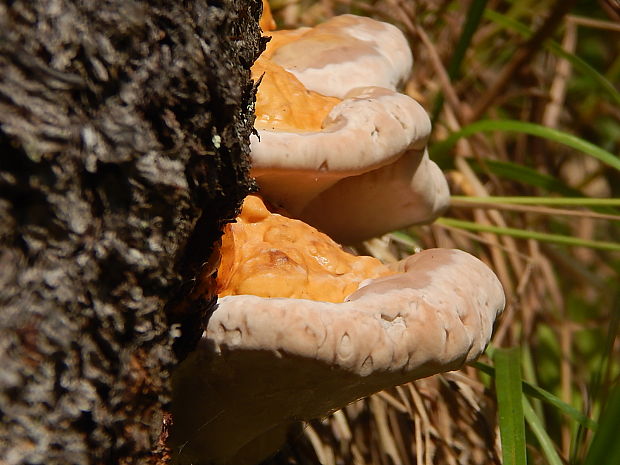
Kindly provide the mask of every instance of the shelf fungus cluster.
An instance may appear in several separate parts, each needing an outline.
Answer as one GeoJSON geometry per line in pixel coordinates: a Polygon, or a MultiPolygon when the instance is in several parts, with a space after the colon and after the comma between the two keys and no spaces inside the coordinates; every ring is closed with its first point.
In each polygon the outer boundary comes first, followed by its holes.
{"type": "Polygon", "coordinates": [[[175,463],[256,464],[279,449],[290,426],[300,421],[322,417],[358,399],[388,387],[458,368],[480,356],[490,339],[494,322],[504,306],[504,294],[498,279],[485,264],[463,251],[431,248],[390,266],[373,258],[350,255],[336,241],[355,241],[417,222],[431,221],[447,205],[447,185],[439,169],[429,160],[425,148],[430,129],[429,119],[418,103],[396,91],[411,68],[411,56],[405,39],[394,26],[348,15],[337,17],[313,29],[273,32],[270,45],[253,69],[257,79],[262,76],[256,108],[258,137],[252,140],[253,169],[268,207],[258,196],[248,196],[236,222],[225,226],[217,279],[219,304],[209,320],[198,347],[175,372],[172,439],[175,463]],[[278,213],[287,210],[292,218],[278,213]]]}
{"type": "Polygon", "coordinates": [[[272,38],[253,68],[253,78],[261,79],[256,102],[256,135],[251,137],[252,171],[264,197],[294,216],[316,226],[339,242],[351,243],[413,224],[433,221],[448,206],[449,194],[446,180],[436,164],[429,159],[426,147],[431,128],[429,116],[416,101],[397,90],[408,78],[412,65],[412,56],[406,39],[396,27],[364,17],[343,14],[313,28],[267,32],[272,38]]]}

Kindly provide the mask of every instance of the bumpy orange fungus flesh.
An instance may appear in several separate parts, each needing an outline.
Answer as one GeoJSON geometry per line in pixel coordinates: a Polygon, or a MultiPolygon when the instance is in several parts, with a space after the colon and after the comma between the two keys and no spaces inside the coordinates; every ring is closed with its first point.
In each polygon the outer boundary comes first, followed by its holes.
{"type": "Polygon", "coordinates": [[[258,196],[247,196],[237,222],[227,225],[222,240],[221,253],[222,259],[218,271],[217,284],[218,296],[237,295],[255,295],[263,297],[287,297],[332,302],[343,302],[346,297],[358,289],[360,283],[364,280],[394,274],[376,258],[352,255],[343,251],[341,247],[327,236],[303,222],[270,212],[258,196]]]}
{"type": "Polygon", "coordinates": [[[303,32],[293,31],[271,31],[267,35],[271,37],[266,49],[252,67],[252,78],[256,81],[262,78],[257,92],[255,109],[256,119],[254,124],[257,129],[261,129],[294,132],[302,132],[317,131],[321,129],[324,120],[334,106],[341,101],[337,98],[324,96],[316,92],[307,90],[295,76],[270,60],[272,56],[278,48],[299,38],[303,32]]]}

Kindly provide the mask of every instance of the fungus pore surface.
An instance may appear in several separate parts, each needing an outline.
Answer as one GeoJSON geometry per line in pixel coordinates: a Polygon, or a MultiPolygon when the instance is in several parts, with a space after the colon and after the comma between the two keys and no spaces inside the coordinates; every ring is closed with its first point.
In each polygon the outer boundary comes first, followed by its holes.
{"type": "Polygon", "coordinates": [[[346,252],[330,238],[307,224],[269,211],[259,196],[248,196],[244,202],[242,210],[236,222],[226,226],[221,249],[222,259],[218,272],[218,293],[220,297],[231,295],[254,295],[262,297],[286,297],[339,303],[344,301],[347,296],[356,291],[364,280],[387,276],[394,273],[373,257],[355,256],[346,252]]]}

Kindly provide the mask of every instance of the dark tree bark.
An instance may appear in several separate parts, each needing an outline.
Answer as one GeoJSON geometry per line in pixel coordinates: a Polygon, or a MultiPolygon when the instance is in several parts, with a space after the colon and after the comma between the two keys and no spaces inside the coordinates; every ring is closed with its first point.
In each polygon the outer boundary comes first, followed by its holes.
{"type": "Polygon", "coordinates": [[[192,292],[194,276],[204,270],[223,223],[231,219],[251,184],[248,175],[248,138],[252,127],[253,90],[248,70],[262,47],[257,21],[260,11],[260,0],[132,1],[128,0],[0,0],[0,464],[44,464],[145,463],[153,460],[150,453],[159,436],[170,392],[169,374],[174,365],[194,344],[203,318],[213,304],[212,296],[192,292]],[[193,305],[175,305],[174,296],[195,295],[193,305]]]}

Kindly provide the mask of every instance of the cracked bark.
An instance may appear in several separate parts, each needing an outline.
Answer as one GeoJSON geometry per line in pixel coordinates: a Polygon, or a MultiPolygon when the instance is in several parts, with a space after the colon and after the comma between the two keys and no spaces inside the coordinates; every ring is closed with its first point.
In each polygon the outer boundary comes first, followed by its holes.
{"type": "Polygon", "coordinates": [[[253,188],[248,176],[248,139],[252,124],[253,92],[248,70],[262,47],[257,21],[261,9],[259,0],[186,1],[0,0],[0,367],[0,462],[8,464],[45,464],[152,463],[163,459],[152,454],[170,398],[169,371],[192,347],[200,333],[200,325],[215,300],[203,297],[190,306],[173,305],[175,296],[191,293],[194,276],[204,268],[223,223],[233,218],[242,198],[253,188]]]}

